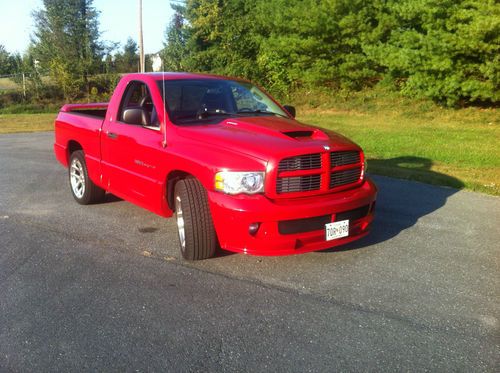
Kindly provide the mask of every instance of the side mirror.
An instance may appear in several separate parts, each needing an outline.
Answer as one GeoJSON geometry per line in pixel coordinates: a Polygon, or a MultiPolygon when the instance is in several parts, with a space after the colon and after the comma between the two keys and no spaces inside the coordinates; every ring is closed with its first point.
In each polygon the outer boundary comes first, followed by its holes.
{"type": "Polygon", "coordinates": [[[296,110],[294,106],[288,105],[283,105],[284,109],[286,109],[289,114],[291,114],[295,119],[296,114],[296,110]]]}
{"type": "Polygon", "coordinates": [[[148,126],[151,124],[150,114],[143,108],[130,108],[123,110],[122,121],[128,124],[148,126]]]}

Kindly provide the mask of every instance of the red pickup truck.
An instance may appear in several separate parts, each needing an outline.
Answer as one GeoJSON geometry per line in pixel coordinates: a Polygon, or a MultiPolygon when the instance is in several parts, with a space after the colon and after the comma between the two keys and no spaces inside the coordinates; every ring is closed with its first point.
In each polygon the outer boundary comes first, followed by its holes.
{"type": "Polygon", "coordinates": [[[302,124],[295,120],[295,109],[290,106],[281,106],[261,89],[247,81],[209,75],[181,73],[126,74],[119,83],[109,103],[63,105],[55,123],[55,138],[54,149],[56,157],[69,171],[70,190],[79,204],[97,203],[108,192],[165,217],[176,215],[181,252],[185,259],[196,260],[212,257],[218,247],[231,251],[259,255],[284,255],[325,249],[361,238],[368,233],[373,217],[377,190],[372,181],[365,176],[366,165],[363,153],[359,146],[337,133],[302,124]]]}

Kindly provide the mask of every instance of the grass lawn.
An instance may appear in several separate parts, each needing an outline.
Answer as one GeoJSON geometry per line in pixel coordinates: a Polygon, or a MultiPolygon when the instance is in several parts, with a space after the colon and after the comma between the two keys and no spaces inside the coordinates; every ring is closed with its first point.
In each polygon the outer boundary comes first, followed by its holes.
{"type": "Polygon", "coordinates": [[[53,130],[53,125],[57,114],[55,113],[44,113],[40,114],[0,114],[0,134],[8,133],[27,132],[46,131],[53,130]]]}
{"type": "Polygon", "coordinates": [[[485,110],[474,108],[455,110],[437,108],[423,113],[418,108],[402,110],[395,105],[392,110],[385,109],[371,112],[323,110],[317,108],[313,110],[298,110],[298,119],[304,122],[335,130],[357,142],[363,148],[368,159],[368,171],[377,174],[419,181],[428,183],[469,189],[495,195],[500,195],[500,126],[498,114],[495,109],[485,110]]]}
{"type": "Polygon", "coordinates": [[[21,88],[19,84],[8,78],[0,78],[0,91],[3,90],[17,90],[21,88]]]}

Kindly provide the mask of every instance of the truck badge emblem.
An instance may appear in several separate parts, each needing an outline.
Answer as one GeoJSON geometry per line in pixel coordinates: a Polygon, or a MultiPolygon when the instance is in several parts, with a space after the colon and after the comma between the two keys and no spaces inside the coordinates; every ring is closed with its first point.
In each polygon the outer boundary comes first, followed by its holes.
{"type": "Polygon", "coordinates": [[[330,146],[324,145],[324,149],[328,151],[329,149],[330,151],[330,146]]]}

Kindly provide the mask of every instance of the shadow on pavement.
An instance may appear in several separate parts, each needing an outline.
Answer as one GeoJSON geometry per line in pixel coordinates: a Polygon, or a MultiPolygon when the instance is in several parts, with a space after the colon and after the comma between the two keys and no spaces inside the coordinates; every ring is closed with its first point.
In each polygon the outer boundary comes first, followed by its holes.
{"type": "Polygon", "coordinates": [[[104,201],[104,203],[110,203],[123,201],[122,199],[110,193],[106,193],[104,201]]]}
{"type": "Polygon", "coordinates": [[[454,177],[431,170],[433,163],[431,159],[413,156],[405,156],[388,159],[374,159],[368,160],[368,170],[372,170],[379,175],[391,176],[402,179],[423,182],[438,185],[452,187],[457,189],[461,189],[465,186],[462,181],[454,177]]]}
{"type": "Polygon", "coordinates": [[[321,252],[333,252],[357,249],[383,242],[396,236],[402,231],[415,225],[420,218],[433,212],[444,206],[448,198],[465,186],[459,179],[443,174],[431,171],[432,160],[425,158],[408,156],[382,160],[377,159],[369,161],[369,170],[371,164],[377,171],[386,168],[397,169],[397,174],[410,180],[424,180],[420,177],[425,173],[427,177],[454,188],[441,187],[420,183],[409,182],[404,180],[371,175],[378,187],[377,205],[375,212],[375,219],[370,233],[364,238],[344,246],[328,249],[321,252]]]}

